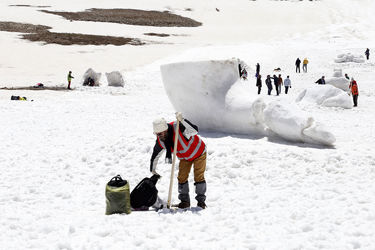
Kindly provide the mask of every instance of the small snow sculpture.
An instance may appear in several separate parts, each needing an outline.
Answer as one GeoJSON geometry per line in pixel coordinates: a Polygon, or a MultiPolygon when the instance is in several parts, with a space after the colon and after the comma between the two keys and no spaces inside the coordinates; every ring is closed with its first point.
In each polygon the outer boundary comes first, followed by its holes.
{"type": "Polygon", "coordinates": [[[113,71],[109,73],[106,73],[107,83],[108,81],[108,86],[121,87],[125,86],[124,85],[124,81],[122,75],[119,71],[113,71]]]}
{"type": "Polygon", "coordinates": [[[91,68],[90,68],[84,73],[83,78],[83,85],[86,86],[98,86],[100,85],[99,81],[101,76],[101,73],[97,73],[91,68]]]}
{"type": "Polygon", "coordinates": [[[345,53],[347,54],[342,54],[338,55],[336,59],[334,61],[337,63],[344,63],[351,62],[360,63],[364,63],[365,61],[365,59],[363,55],[354,55],[350,53],[345,53]]]}

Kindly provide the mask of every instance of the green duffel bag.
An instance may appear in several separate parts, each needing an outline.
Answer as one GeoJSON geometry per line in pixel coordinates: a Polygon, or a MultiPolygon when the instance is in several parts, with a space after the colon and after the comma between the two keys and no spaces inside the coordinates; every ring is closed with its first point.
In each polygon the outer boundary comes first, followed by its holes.
{"type": "Polygon", "coordinates": [[[109,215],[117,213],[123,213],[130,214],[131,212],[129,184],[127,181],[122,179],[120,175],[118,175],[114,177],[107,183],[105,192],[106,198],[106,215],[109,215]]]}

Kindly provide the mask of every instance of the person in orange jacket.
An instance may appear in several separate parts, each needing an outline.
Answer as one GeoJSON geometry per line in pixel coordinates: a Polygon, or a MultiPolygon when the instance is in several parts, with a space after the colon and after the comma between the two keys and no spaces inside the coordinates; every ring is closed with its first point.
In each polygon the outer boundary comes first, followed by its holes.
{"type": "Polygon", "coordinates": [[[353,77],[352,76],[351,81],[349,87],[351,91],[353,99],[354,107],[357,107],[358,98],[358,94],[359,95],[357,82],[355,81],[353,77]]]}

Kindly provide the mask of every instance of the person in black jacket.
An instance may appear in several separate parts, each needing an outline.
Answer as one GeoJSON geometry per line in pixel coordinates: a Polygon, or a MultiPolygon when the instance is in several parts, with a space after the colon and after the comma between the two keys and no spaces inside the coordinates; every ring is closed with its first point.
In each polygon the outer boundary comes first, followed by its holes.
{"type": "Polygon", "coordinates": [[[317,83],[321,85],[324,85],[325,83],[325,76],[323,76],[314,83],[317,83]]]}
{"type": "Polygon", "coordinates": [[[261,92],[262,84],[261,75],[258,75],[256,82],[256,86],[258,87],[258,96],[261,92]]]}
{"type": "Polygon", "coordinates": [[[273,79],[275,88],[276,89],[277,97],[279,95],[279,91],[278,87],[279,83],[279,78],[275,75],[273,75],[273,79]]]}
{"type": "Polygon", "coordinates": [[[268,89],[268,95],[271,95],[272,89],[272,84],[271,80],[270,75],[267,75],[267,77],[265,81],[266,84],[268,89]]]}
{"type": "Polygon", "coordinates": [[[296,67],[296,73],[300,73],[300,67],[301,61],[298,57],[295,63],[296,67]]]}
{"type": "MultiPolygon", "coordinates": [[[[188,178],[192,166],[194,165],[194,181],[197,204],[201,208],[206,208],[205,199],[206,201],[206,183],[204,175],[206,167],[206,147],[204,142],[198,135],[198,127],[182,117],[182,115],[179,111],[176,115],[177,119],[180,121],[176,156],[180,159],[178,174],[178,189],[180,202],[177,206],[180,208],[186,208],[190,207],[190,202],[188,178]]],[[[158,160],[161,155],[163,150],[166,149],[166,162],[172,163],[172,153],[174,149],[174,139],[177,126],[177,122],[166,123],[166,121],[162,118],[153,121],[153,127],[154,133],[157,137],[151,158],[150,165],[150,171],[154,174],[156,174],[156,167],[158,160]]]]}

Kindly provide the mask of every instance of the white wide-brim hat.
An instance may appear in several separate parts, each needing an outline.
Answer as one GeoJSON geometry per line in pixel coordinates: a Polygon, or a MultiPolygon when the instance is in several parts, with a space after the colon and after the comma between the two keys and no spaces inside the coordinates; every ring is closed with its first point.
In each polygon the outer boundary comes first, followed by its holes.
{"type": "Polygon", "coordinates": [[[166,122],[164,118],[158,118],[153,121],[153,128],[154,134],[160,133],[167,130],[168,128],[167,122],[166,122]]]}

